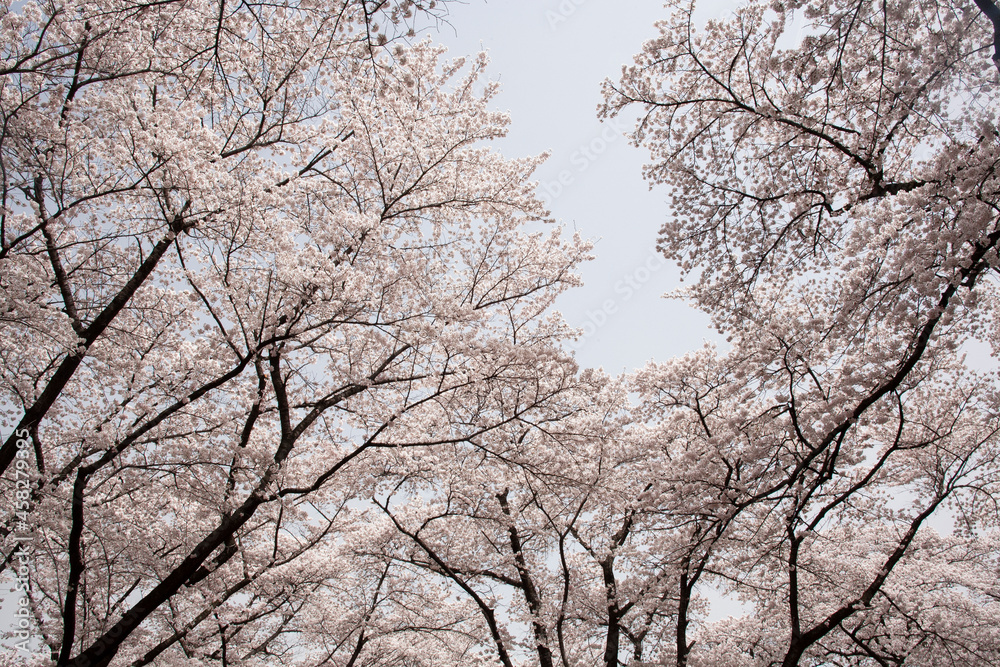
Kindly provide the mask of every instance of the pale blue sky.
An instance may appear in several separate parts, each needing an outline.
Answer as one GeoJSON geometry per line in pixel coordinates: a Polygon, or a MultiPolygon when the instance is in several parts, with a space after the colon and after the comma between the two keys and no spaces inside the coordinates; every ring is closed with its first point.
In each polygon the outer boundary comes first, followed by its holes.
{"type": "MultiPolygon", "coordinates": [[[[715,338],[707,317],[681,302],[661,298],[664,293],[678,286],[679,271],[654,253],[656,235],[667,214],[664,189],[650,190],[639,173],[647,153],[629,145],[622,135],[630,123],[602,124],[596,117],[602,79],[616,76],[645,40],[655,35],[654,21],[664,16],[662,4],[655,0],[472,0],[450,6],[450,24],[432,36],[449,47],[452,55],[466,55],[485,48],[491,56],[490,76],[504,85],[495,105],[512,113],[513,123],[508,137],[497,146],[509,157],[551,152],[551,158],[537,173],[541,192],[557,220],[595,242],[596,259],[582,268],[585,286],[564,296],[558,304],[569,323],[589,333],[576,350],[582,366],[602,366],[611,374],[634,369],[652,357],[660,361],[699,347],[706,338],[715,338]]],[[[732,6],[733,2],[704,3],[713,14],[732,6]]]]}

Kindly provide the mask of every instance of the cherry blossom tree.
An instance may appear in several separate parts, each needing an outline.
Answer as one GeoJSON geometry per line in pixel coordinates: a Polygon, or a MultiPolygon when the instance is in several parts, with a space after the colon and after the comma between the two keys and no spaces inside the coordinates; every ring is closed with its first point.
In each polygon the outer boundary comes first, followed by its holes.
{"type": "Polygon", "coordinates": [[[532,421],[577,384],[575,364],[559,347],[569,330],[545,311],[562,290],[576,283],[572,268],[587,255],[587,244],[544,226],[549,221],[529,179],[540,158],[506,160],[486,145],[506,131],[507,117],[488,108],[497,86],[482,80],[485,57],[447,62],[432,43],[399,41],[418,21],[443,11],[435,2],[327,0],[275,3],[186,2],[7,2],[0,17],[0,165],[3,179],[0,218],[0,408],[8,435],[1,452],[5,573],[30,562],[25,599],[47,665],[469,664],[476,624],[466,605],[449,603],[450,589],[375,556],[389,537],[372,524],[364,505],[387,479],[407,473],[393,467],[403,451],[489,451],[493,432],[532,421]]]}
{"type": "Polygon", "coordinates": [[[29,569],[24,595],[40,665],[496,665],[585,666],[992,665],[1000,658],[1000,467],[1000,388],[996,371],[966,363],[967,350],[1000,346],[997,72],[990,61],[997,11],[992,2],[750,2],[731,17],[696,30],[692,5],[679,0],[619,82],[605,84],[605,116],[640,109],[633,140],[652,154],[645,176],[670,190],[671,214],[659,247],[695,280],[686,293],[730,339],[725,351],[709,347],[618,379],[578,369],[560,345],[571,332],[547,311],[589,249],[553,230],[529,179],[540,158],[509,160],[488,149],[508,120],[488,107],[497,87],[482,80],[485,57],[447,62],[440,47],[397,39],[443,9],[431,1],[310,0],[297,3],[8,3],[1,18],[0,409],[10,434],[0,449],[5,576],[29,569]],[[710,588],[741,602],[746,614],[716,621],[708,617],[710,588]]]}
{"type": "Polygon", "coordinates": [[[670,187],[671,217],[660,234],[659,248],[695,280],[684,293],[713,318],[731,344],[725,353],[708,350],[686,360],[650,365],[631,379],[641,401],[637,415],[654,431],[670,467],[663,471],[657,505],[691,517],[688,560],[680,559],[678,574],[713,584],[743,601],[747,616],[690,628],[679,606],[675,649],[661,658],[677,665],[989,665],[1000,657],[997,607],[998,388],[995,368],[975,369],[965,359],[969,349],[999,348],[996,281],[1000,222],[997,74],[991,63],[994,3],[910,1],[897,3],[809,2],[749,2],[729,18],[697,27],[691,3],[678,1],[619,81],[605,83],[604,116],[638,110],[633,141],[651,152],[645,175],[652,184],[670,187]]]}
{"type": "Polygon", "coordinates": [[[561,397],[571,401],[557,418],[508,432],[507,448],[473,453],[474,460],[443,476],[435,462],[418,475],[419,466],[412,463],[400,467],[415,473],[387,488],[379,505],[398,533],[406,538],[385,555],[391,561],[421,570],[458,589],[458,596],[476,604],[489,640],[482,645],[502,666],[611,665],[661,657],[678,619],[696,615],[706,606],[692,590],[699,575],[681,576],[678,564],[687,560],[697,572],[703,538],[688,530],[690,499],[681,507],[662,473],[671,469],[668,449],[654,445],[660,434],[648,429],[629,429],[625,384],[588,372],[579,387],[561,397]]]}
{"type": "Polygon", "coordinates": [[[565,409],[544,420],[510,429],[491,451],[474,452],[446,476],[436,462],[421,467],[415,462],[400,467],[414,472],[386,487],[378,504],[396,532],[404,538],[386,557],[449,584],[478,609],[484,631],[483,651],[503,666],[527,665],[601,664],[605,652],[617,657],[628,607],[618,604],[616,594],[607,592],[618,580],[614,562],[631,558],[613,551],[627,541],[634,520],[629,481],[635,478],[640,460],[622,436],[625,403],[621,384],[595,373],[586,373],[572,393],[564,394],[565,409]]]}

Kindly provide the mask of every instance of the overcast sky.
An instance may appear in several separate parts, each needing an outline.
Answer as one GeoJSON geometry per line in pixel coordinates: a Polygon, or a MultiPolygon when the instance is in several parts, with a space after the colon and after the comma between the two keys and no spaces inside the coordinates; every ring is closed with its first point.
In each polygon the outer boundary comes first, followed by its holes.
{"type": "MultiPolygon", "coordinates": [[[[458,57],[486,49],[491,56],[490,76],[504,86],[495,106],[511,112],[513,121],[509,134],[497,147],[509,157],[551,152],[549,160],[537,173],[541,194],[559,222],[595,242],[595,260],[582,267],[584,286],[560,298],[559,307],[571,325],[583,328],[588,335],[577,344],[577,354],[582,366],[601,366],[611,373],[631,370],[651,359],[663,360],[701,346],[706,339],[716,339],[706,317],[678,300],[661,298],[679,285],[679,271],[654,253],[656,235],[667,214],[663,188],[651,190],[641,176],[641,166],[648,155],[642,150],[629,145],[623,136],[629,123],[601,123],[596,117],[602,79],[616,77],[644,42],[655,35],[654,21],[665,16],[661,1],[649,0],[469,0],[464,4],[450,4],[450,23],[432,35],[458,57]]],[[[719,13],[732,3],[706,2],[709,12],[719,13]]]]}

